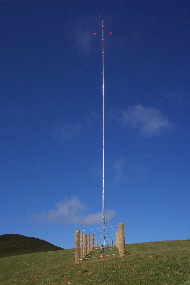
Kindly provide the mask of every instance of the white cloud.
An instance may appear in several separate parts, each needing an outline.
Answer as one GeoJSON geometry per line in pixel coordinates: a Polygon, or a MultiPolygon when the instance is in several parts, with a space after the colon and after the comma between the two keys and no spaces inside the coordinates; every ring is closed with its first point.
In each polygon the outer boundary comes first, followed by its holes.
{"type": "Polygon", "coordinates": [[[130,125],[131,127],[139,130],[142,135],[147,136],[151,136],[160,134],[163,131],[168,130],[171,128],[171,124],[168,120],[162,113],[161,111],[155,108],[148,108],[141,106],[143,105],[137,104],[139,105],[129,107],[128,109],[124,110],[123,110],[121,119],[122,123],[126,125],[130,125]]]}
{"type": "Polygon", "coordinates": [[[90,111],[89,117],[88,115],[83,122],[71,123],[65,122],[52,125],[51,130],[51,136],[55,139],[59,141],[64,141],[72,139],[79,135],[85,130],[86,132],[87,128],[89,128],[93,127],[95,123],[101,119],[98,114],[94,111],[90,111]]]}
{"type": "MultiPolygon", "coordinates": [[[[86,225],[99,224],[102,222],[102,214],[100,211],[99,213],[91,214],[87,216],[83,219],[82,224],[88,226],[86,225]]],[[[113,210],[107,210],[105,213],[105,217],[108,221],[112,219],[115,215],[115,211],[113,210]]]]}
{"type": "Polygon", "coordinates": [[[84,53],[89,53],[91,47],[91,43],[93,36],[93,34],[86,30],[81,27],[78,27],[76,30],[76,42],[80,50],[84,53]]]}
{"type": "Polygon", "coordinates": [[[79,17],[74,19],[70,19],[67,24],[67,28],[65,31],[65,32],[67,36],[70,40],[72,44],[72,47],[74,43],[74,46],[83,54],[89,54],[89,53],[91,49],[92,43],[94,36],[94,31],[92,25],[92,16],[91,18],[88,14],[87,16],[79,17]]]}
{"type": "Polygon", "coordinates": [[[59,140],[66,140],[71,139],[78,135],[82,129],[82,127],[81,123],[72,124],[70,123],[64,123],[62,124],[56,124],[53,126],[53,130],[52,133],[53,137],[59,140]]]}
{"type": "Polygon", "coordinates": [[[164,93],[166,94],[166,98],[169,99],[178,99],[176,100],[180,101],[184,99],[186,94],[185,95],[184,91],[180,90],[179,91],[164,93]]]}
{"type": "Polygon", "coordinates": [[[174,105],[180,109],[184,106],[184,103],[187,107],[188,106],[190,102],[189,95],[189,91],[185,86],[181,86],[178,91],[165,92],[166,99],[171,100],[173,104],[174,105]]]}
{"type": "MultiPolygon", "coordinates": [[[[78,224],[85,225],[100,224],[102,221],[102,213],[85,214],[86,210],[86,208],[85,203],[81,201],[75,196],[68,199],[61,203],[57,203],[54,210],[50,210],[47,214],[35,215],[32,217],[34,221],[41,222],[51,222],[55,224],[78,224]]],[[[111,210],[107,210],[106,213],[106,219],[109,220],[115,215],[115,211],[111,210]]]]}
{"type": "Polygon", "coordinates": [[[115,162],[113,166],[115,173],[115,179],[117,183],[120,182],[125,175],[125,171],[124,171],[126,160],[123,158],[121,158],[116,161],[115,162]]]}
{"type": "Polygon", "coordinates": [[[85,206],[84,205],[81,201],[79,201],[77,197],[74,196],[62,203],[57,203],[56,206],[56,210],[50,210],[49,214],[46,217],[48,222],[49,221],[56,221],[60,219],[64,220],[64,218],[66,222],[73,223],[77,222],[77,213],[79,213],[84,210],[85,206]]]}

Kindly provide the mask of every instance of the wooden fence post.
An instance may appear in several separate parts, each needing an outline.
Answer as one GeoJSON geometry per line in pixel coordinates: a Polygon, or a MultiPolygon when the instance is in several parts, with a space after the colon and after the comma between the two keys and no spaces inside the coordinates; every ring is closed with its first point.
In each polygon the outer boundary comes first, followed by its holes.
{"type": "Polygon", "coordinates": [[[81,233],[81,259],[84,259],[84,235],[85,234],[81,233]]]}
{"type": "Polygon", "coordinates": [[[94,251],[94,234],[91,234],[91,251],[94,251]]]}
{"type": "Polygon", "coordinates": [[[88,250],[88,234],[85,234],[85,256],[87,256],[88,252],[87,254],[88,250]]]}
{"type": "Polygon", "coordinates": [[[119,250],[119,230],[116,230],[116,246],[119,250]]]}
{"type": "Polygon", "coordinates": [[[90,235],[89,233],[88,238],[88,254],[89,254],[91,250],[90,241],[91,243],[90,235]]]}
{"type": "Polygon", "coordinates": [[[119,223],[119,252],[120,256],[124,256],[125,255],[125,251],[124,236],[124,223],[119,223]]]}
{"type": "Polygon", "coordinates": [[[75,262],[78,263],[80,258],[80,230],[75,230],[75,262]]]}

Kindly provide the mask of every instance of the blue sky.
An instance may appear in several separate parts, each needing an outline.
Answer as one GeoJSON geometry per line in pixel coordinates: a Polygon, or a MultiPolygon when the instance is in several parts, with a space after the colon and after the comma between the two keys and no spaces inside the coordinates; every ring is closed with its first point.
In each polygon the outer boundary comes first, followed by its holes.
{"type": "Polygon", "coordinates": [[[189,41],[190,21],[189,15],[190,7],[188,1],[131,1],[112,1],[108,3],[99,1],[23,0],[0,0],[1,33],[1,64],[0,103],[1,123],[0,134],[1,142],[0,189],[1,193],[0,206],[0,234],[16,233],[40,238],[65,248],[74,247],[74,230],[79,229],[88,231],[101,227],[102,196],[102,94],[101,23],[104,19],[105,31],[105,195],[106,225],[115,227],[120,221],[125,224],[125,243],[144,242],[162,240],[188,239],[190,235],[190,180],[189,176],[190,166],[189,130],[190,116],[190,64],[189,41]]]}

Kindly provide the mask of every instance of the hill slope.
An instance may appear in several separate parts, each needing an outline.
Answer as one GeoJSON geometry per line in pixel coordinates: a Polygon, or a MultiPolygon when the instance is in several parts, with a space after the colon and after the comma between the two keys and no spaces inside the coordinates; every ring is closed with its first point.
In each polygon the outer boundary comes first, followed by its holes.
{"type": "Polygon", "coordinates": [[[185,285],[190,284],[190,240],[169,241],[133,244],[125,245],[126,256],[122,258],[118,256],[118,251],[115,247],[111,248],[105,248],[104,256],[102,260],[100,254],[100,249],[98,248],[93,252],[89,254],[86,260],[82,261],[78,264],[74,263],[75,250],[71,249],[58,251],[44,252],[0,258],[0,284],[6,285],[15,284],[35,285],[44,284],[50,284],[95,285],[99,284],[104,285],[120,285],[129,284],[134,285],[138,284],[149,285],[185,285]]]}
{"type": "Polygon", "coordinates": [[[32,237],[29,237],[17,234],[5,234],[0,236],[0,257],[1,257],[24,254],[49,251],[54,251],[62,249],[62,248],[56,246],[50,243],[40,239],[32,237]]]}

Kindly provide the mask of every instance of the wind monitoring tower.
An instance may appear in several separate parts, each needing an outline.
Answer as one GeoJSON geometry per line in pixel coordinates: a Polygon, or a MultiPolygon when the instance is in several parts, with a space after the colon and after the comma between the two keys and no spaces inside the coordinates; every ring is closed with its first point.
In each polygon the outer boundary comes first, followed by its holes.
{"type": "MultiPolygon", "coordinates": [[[[102,150],[103,148],[102,167],[102,235],[104,247],[106,243],[105,238],[105,189],[104,185],[105,175],[105,154],[104,137],[104,129],[105,125],[104,114],[104,23],[102,19],[102,113],[103,131],[103,145],[102,150]]],[[[97,33],[94,33],[94,35],[97,35],[97,33]]],[[[109,34],[112,35],[111,31],[109,34]]]]}

